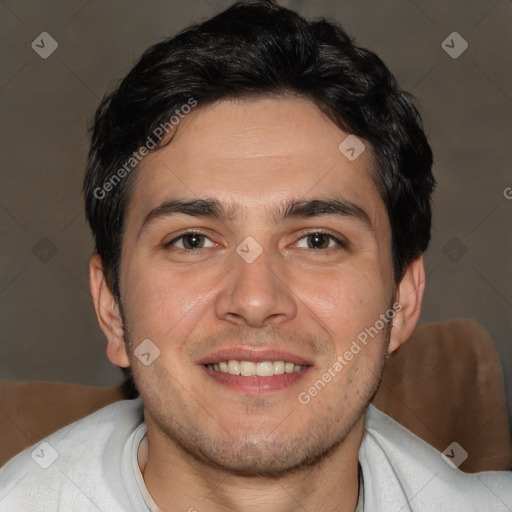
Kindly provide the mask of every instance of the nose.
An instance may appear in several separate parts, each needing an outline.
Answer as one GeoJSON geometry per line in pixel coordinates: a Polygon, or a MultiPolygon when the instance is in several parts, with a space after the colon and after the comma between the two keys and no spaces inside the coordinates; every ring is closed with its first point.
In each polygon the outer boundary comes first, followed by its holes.
{"type": "Polygon", "coordinates": [[[223,286],[216,297],[215,310],[218,318],[239,325],[244,325],[252,327],[264,327],[268,325],[287,321],[293,319],[297,312],[297,301],[287,274],[283,270],[283,266],[278,263],[277,258],[272,259],[265,249],[255,260],[249,263],[236,253],[232,254],[233,267],[223,282],[223,286]]]}

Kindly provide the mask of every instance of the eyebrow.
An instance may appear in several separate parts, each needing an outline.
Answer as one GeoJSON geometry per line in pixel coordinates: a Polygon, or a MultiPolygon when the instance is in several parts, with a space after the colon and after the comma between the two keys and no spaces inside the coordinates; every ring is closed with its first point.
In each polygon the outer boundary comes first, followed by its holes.
{"type": "MultiPolygon", "coordinates": [[[[370,217],[362,208],[347,200],[336,198],[330,199],[312,199],[304,200],[294,199],[281,204],[275,212],[268,212],[270,219],[277,224],[289,219],[310,218],[329,215],[354,219],[361,222],[370,230],[374,230],[370,217]]],[[[219,220],[223,222],[229,222],[240,216],[241,211],[237,206],[233,205],[226,206],[216,199],[207,198],[190,200],[184,199],[177,199],[165,201],[147,214],[142,223],[136,238],[139,238],[144,230],[157,219],[174,216],[180,214],[195,217],[207,217],[219,220]]]]}

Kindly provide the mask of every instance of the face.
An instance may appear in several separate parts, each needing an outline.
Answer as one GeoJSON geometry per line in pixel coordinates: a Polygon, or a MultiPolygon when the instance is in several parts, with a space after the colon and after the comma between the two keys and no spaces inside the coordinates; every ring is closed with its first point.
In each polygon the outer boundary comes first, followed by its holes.
{"type": "MultiPolygon", "coordinates": [[[[316,462],[339,446],[365,408],[377,385],[389,339],[390,307],[395,300],[391,258],[391,233],[386,209],[370,176],[371,155],[368,148],[352,162],[337,148],[347,136],[308,101],[296,98],[225,101],[195,110],[181,122],[171,143],[147,157],[140,165],[125,221],[120,283],[129,359],[145,406],[147,429],[205,463],[242,475],[279,475],[316,462]],[[145,363],[133,354],[144,339],[145,363]]],[[[118,363],[122,341],[110,351],[111,359],[118,363]]]]}

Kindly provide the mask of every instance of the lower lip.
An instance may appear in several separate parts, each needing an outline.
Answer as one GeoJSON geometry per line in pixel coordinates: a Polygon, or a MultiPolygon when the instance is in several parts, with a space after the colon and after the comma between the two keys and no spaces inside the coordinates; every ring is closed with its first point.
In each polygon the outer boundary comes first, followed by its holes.
{"type": "Polygon", "coordinates": [[[308,366],[299,372],[287,373],[265,377],[255,376],[248,376],[234,375],[213,370],[208,369],[205,365],[201,366],[208,376],[214,379],[219,383],[237,392],[249,395],[260,395],[275,392],[291,386],[295,384],[306,375],[312,366],[308,366]]]}

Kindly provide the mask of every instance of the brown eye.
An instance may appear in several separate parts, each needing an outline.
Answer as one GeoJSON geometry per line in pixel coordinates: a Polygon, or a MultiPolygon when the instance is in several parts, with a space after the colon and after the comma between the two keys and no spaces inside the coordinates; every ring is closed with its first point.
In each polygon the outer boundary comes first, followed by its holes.
{"type": "Polygon", "coordinates": [[[213,247],[214,245],[206,236],[198,233],[185,233],[166,244],[166,247],[170,247],[173,246],[183,250],[192,250],[201,249],[207,247],[213,247]],[[206,246],[206,240],[210,241],[210,245],[206,246]]]}
{"type": "Polygon", "coordinates": [[[307,247],[302,246],[302,247],[315,250],[322,249],[327,249],[337,246],[345,246],[342,242],[332,235],[322,232],[314,232],[304,236],[299,239],[299,243],[300,242],[305,240],[307,247]]]}
{"type": "Polygon", "coordinates": [[[308,244],[309,248],[316,249],[324,249],[329,247],[330,236],[322,233],[314,233],[316,234],[308,235],[307,240],[308,238],[308,244]]]}

